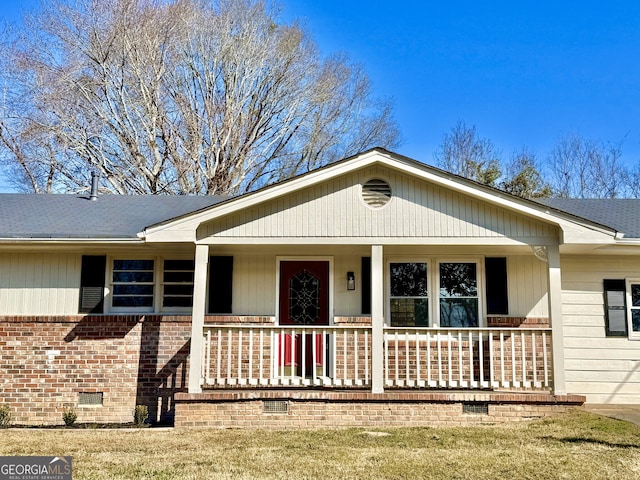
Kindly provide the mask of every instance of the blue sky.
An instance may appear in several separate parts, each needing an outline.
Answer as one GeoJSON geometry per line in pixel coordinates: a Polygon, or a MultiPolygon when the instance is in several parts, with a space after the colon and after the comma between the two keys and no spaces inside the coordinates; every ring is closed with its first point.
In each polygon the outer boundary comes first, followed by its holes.
{"type": "Polygon", "coordinates": [[[608,2],[518,1],[403,1],[389,2],[337,0],[289,0],[283,5],[286,18],[300,17],[311,31],[323,52],[344,51],[354,60],[364,64],[373,81],[376,93],[394,98],[397,118],[406,141],[399,152],[429,163],[444,134],[459,120],[476,126],[479,134],[492,140],[507,157],[525,144],[543,159],[561,134],[572,132],[603,141],[619,141],[626,138],[623,150],[626,161],[636,163],[640,157],[640,91],[638,81],[640,50],[640,2],[612,0],[608,2]]]}
{"type": "MultiPolygon", "coordinates": [[[[375,95],[393,98],[397,121],[405,141],[397,152],[430,164],[444,133],[461,120],[476,126],[479,134],[492,140],[507,159],[514,150],[528,145],[542,161],[562,134],[575,132],[592,139],[615,142],[625,139],[623,153],[628,165],[640,162],[640,90],[638,81],[640,52],[640,1],[615,1],[463,1],[285,0],[280,2],[283,20],[299,19],[308,28],[323,54],[346,52],[352,61],[363,64],[372,81],[375,95]]],[[[5,0],[0,9],[0,17],[13,21],[19,18],[20,11],[38,5],[36,0],[5,0]]]]}

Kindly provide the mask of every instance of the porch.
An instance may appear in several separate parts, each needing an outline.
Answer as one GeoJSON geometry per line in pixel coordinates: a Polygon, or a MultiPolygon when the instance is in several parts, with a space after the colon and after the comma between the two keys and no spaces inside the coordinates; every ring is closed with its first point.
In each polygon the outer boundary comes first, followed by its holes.
{"type": "MultiPolygon", "coordinates": [[[[384,327],[382,348],[374,346],[370,319],[366,317],[337,318],[337,324],[330,326],[280,326],[272,324],[205,324],[204,329],[204,347],[201,376],[204,389],[307,387],[337,389],[372,389],[373,364],[383,363],[383,388],[422,389],[514,390],[533,392],[550,392],[553,388],[552,333],[548,325],[523,323],[523,328],[398,328],[384,327]]],[[[263,321],[275,322],[267,316],[263,321]]]]}
{"type": "Polygon", "coordinates": [[[520,421],[554,415],[585,403],[584,396],[553,393],[552,331],[544,321],[530,323],[525,319],[510,319],[523,322],[520,327],[457,328],[384,328],[382,350],[374,348],[372,327],[367,317],[337,318],[336,324],[328,327],[279,326],[269,317],[238,318],[229,316],[217,320],[244,324],[217,323],[204,325],[202,369],[203,390],[199,393],[176,393],[175,398],[175,426],[191,428],[313,428],[403,426],[445,426],[520,421]],[[373,393],[373,371],[377,356],[383,366],[383,390],[373,393]]]}
{"type": "MultiPolygon", "coordinates": [[[[541,263],[527,247],[511,247],[509,256],[502,261],[502,279],[491,278],[489,264],[476,251],[488,256],[508,250],[503,247],[464,247],[399,249],[378,245],[352,247],[346,255],[344,247],[324,247],[324,256],[303,256],[299,248],[289,257],[278,256],[278,248],[245,248],[242,255],[234,255],[234,269],[247,287],[241,288],[229,277],[239,298],[227,314],[206,313],[220,287],[210,289],[217,269],[208,265],[213,250],[218,255],[238,252],[238,246],[225,248],[196,244],[189,393],[195,394],[210,389],[318,388],[335,389],[366,389],[373,393],[383,393],[387,389],[460,389],[472,391],[492,391],[501,390],[564,394],[559,254],[557,246],[547,246],[548,258],[541,263]],[[492,295],[489,286],[504,282],[502,314],[489,303],[501,295],[492,295]],[[518,294],[513,282],[507,299],[507,276],[523,283],[518,294]],[[295,283],[306,278],[316,287],[301,287],[295,283]],[[348,283],[351,277],[360,280],[355,292],[348,283]],[[300,303],[307,295],[315,300],[308,305],[300,303]],[[436,260],[424,259],[427,250],[436,260]],[[347,278],[347,286],[335,279],[347,278]],[[251,308],[256,314],[242,314],[251,308]],[[356,267],[362,257],[362,269],[356,267]]],[[[223,305],[232,305],[229,297],[223,305]]]]}

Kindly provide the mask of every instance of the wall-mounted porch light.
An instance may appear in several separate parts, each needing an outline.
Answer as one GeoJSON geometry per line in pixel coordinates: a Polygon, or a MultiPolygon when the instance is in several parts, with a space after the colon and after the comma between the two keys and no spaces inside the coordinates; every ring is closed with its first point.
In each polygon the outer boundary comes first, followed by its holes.
{"type": "Polygon", "coordinates": [[[356,286],[355,285],[355,276],[354,272],[350,271],[351,272],[347,272],[347,290],[355,290],[356,286]]]}

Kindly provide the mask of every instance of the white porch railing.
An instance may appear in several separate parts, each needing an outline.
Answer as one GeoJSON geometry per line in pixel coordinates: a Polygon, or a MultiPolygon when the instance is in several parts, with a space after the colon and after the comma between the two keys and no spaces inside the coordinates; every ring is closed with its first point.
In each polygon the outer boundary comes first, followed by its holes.
{"type": "Polygon", "coordinates": [[[219,386],[322,386],[326,387],[369,386],[371,379],[371,327],[333,326],[328,327],[242,326],[226,326],[204,325],[205,343],[203,365],[203,377],[206,385],[219,386]]]}
{"type": "Polygon", "coordinates": [[[537,390],[549,390],[552,382],[551,330],[544,328],[527,329],[519,328],[477,328],[459,329],[437,328],[385,328],[383,352],[373,352],[370,326],[251,326],[229,325],[205,325],[202,375],[205,385],[218,387],[235,386],[268,386],[371,387],[371,359],[377,354],[384,355],[384,383],[386,387],[483,389],[506,388],[537,390]]]}
{"type": "Polygon", "coordinates": [[[391,387],[418,387],[483,389],[502,388],[547,389],[551,388],[551,330],[542,328],[530,329],[517,328],[415,329],[386,328],[384,346],[385,385],[391,387]]]}

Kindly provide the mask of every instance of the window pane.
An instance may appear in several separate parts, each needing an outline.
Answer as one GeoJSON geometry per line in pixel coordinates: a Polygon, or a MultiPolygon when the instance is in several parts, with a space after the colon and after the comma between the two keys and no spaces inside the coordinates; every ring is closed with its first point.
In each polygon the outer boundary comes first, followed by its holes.
{"type": "Polygon", "coordinates": [[[440,297],[477,297],[476,263],[440,263],[440,297]]]}
{"type": "Polygon", "coordinates": [[[190,285],[164,285],[164,295],[193,295],[193,285],[189,284],[190,285]]]}
{"type": "Polygon", "coordinates": [[[154,260],[114,260],[114,270],[148,270],[153,271],[154,267],[154,260]]]}
{"type": "Polygon", "coordinates": [[[428,302],[426,298],[421,299],[399,298],[393,298],[391,301],[391,313],[390,326],[396,327],[428,326],[428,302]]]}
{"type": "Polygon", "coordinates": [[[635,307],[639,307],[640,305],[640,284],[632,284],[631,287],[631,292],[632,306],[635,307]]]}
{"type": "Polygon", "coordinates": [[[153,306],[153,296],[113,296],[113,307],[149,307],[153,306]]]}
{"type": "Polygon", "coordinates": [[[163,302],[163,307],[191,307],[193,302],[191,296],[187,297],[175,297],[167,296],[169,297],[164,297],[163,302]]]}
{"type": "Polygon", "coordinates": [[[458,299],[460,298],[448,298],[444,299],[440,299],[440,326],[445,327],[478,327],[478,300],[474,298],[458,299]]]}
{"type": "Polygon", "coordinates": [[[154,275],[152,271],[150,272],[138,272],[134,271],[128,272],[117,272],[113,271],[113,282],[134,283],[152,283],[154,275]]]}
{"type": "Polygon", "coordinates": [[[164,271],[164,282],[185,283],[193,283],[194,277],[194,271],[181,272],[169,271],[164,271]]]}
{"type": "Polygon", "coordinates": [[[131,285],[113,285],[113,295],[148,295],[153,296],[153,285],[129,284],[131,285]]]}
{"type": "Polygon", "coordinates": [[[164,270],[194,270],[194,260],[164,260],[164,270]]]}
{"type": "Polygon", "coordinates": [[[632,331],[635,332],[640,332],[640,310],[636,309],[635,309],[631,311],[632,317],[632,331]]]}
{"type": "Polygon", "coordinates": [[[152,307],[154,299],[154,260],[114,260],[113,267],[113,286],[112,305],[115,307],[152,307]]]}
{"type": "Polygon", "coordinates": [[[426,263],[390,263],[391,285],[391,297],[424,297],[428,295],[427,286],[427,267],[426,263]]]}

